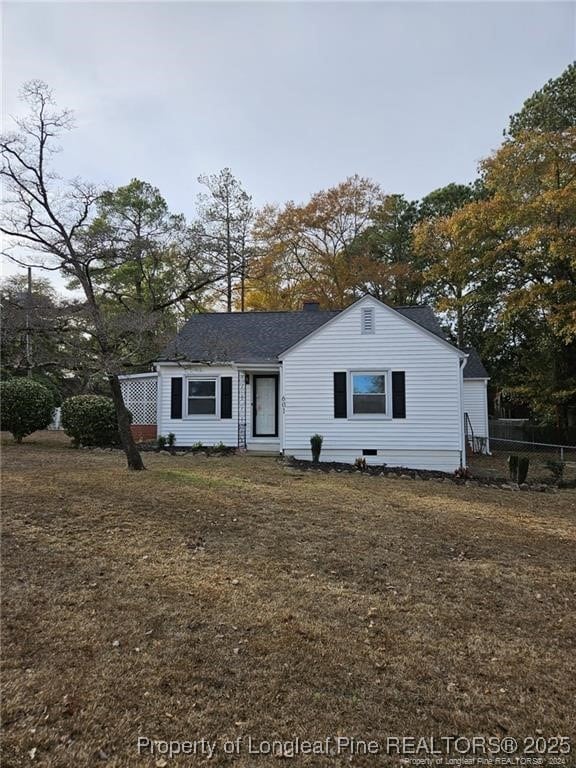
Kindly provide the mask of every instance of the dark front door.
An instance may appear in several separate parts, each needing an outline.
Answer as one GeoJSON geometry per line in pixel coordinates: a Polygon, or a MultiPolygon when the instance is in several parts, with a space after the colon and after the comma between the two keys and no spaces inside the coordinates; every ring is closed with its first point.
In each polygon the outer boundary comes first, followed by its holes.
{"type": "Polygon", "coordinates": [[[278,375],[253,375],[253,400],[252,404],[253,416],[253,437],[278,437],[278,375]]]}

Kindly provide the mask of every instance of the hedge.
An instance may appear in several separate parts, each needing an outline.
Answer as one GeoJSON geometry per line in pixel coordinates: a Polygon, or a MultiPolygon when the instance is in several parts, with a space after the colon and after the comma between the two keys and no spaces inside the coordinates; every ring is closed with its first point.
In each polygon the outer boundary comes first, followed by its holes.
{"type": "Polygon", "coordinates": [[[68,398],[64,401],[61,412],[63,429],[67,435],[71,437],[76,446],[117,446],[120,442],[115,409],[112,399],[104,396],[96,395],[79,395],[68,398]]]}
{"type": "Polygon", "coordinates": [[[54,401],[52,393],[43,385],[29,378],[14,378],[0,383],[0,399],[1,403],[0,428],[11,433],[17,442],[21,442],[24,437],[38,430],[44,429],[52,422],[54,407],[54,401]]]}

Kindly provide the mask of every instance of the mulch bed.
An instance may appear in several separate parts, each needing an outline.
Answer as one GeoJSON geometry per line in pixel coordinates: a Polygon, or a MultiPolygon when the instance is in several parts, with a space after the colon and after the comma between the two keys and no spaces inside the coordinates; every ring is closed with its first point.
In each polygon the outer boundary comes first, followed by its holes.
{"type": "Polygon", "coordinates": [[[349,473],[417,480],[444,482],[448,481],[460,486],[477,486],[481,485],[508,490],[547,492],[555,492],[560,488],[571,488],[576,487],[576,482],[556,482],[524,483],[519,485],[506,478],[493,477],[489,478],[475,475],[462,476],[457,473],[450,474],[439,471],[423,470],[415,470],[403,467],[391,467],[387,465],[367,465],[361,469],[353,465],[340,462],[317,462],[296,459],[292,457],[287,457],[280,460],[296,468],[306,471],[349,473]]]}

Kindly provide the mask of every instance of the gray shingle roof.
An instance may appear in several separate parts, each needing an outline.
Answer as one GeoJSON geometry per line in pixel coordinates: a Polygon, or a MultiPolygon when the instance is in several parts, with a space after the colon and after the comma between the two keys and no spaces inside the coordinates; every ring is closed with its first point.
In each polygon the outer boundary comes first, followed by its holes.
{"type": "Polygon", "coordinates": [[[338,311],[287,311],[282,312],[206,313],[195,314],[187,322],[175,338],[163,351],[161,359],[186,359],[190,361],[222,362],[226,361],[241,362],[264,362],[277,361],[279,354],[338,314],[338,311]]]}
{"type": "Polygon", "coordinates": [[[463,373],[464,378],[471,379],[475,378],[480,379],[489,378],[489,374],[484,366],[478,353],[475,348],[470,347],[463,350],[469,355],[463,373]]]}
{"type": "MultiPolygon", "coordinates": [[[[173,340],[163,350],[159,360],[187,360],[193,362],[222,362],[253,363],[276,362],[279,355],[331,319],[339,314],[339,310],[325,311],[311,311],[248,312],[224,313],[200,313],[192,316],[173,340]]],[[[427,306],[408,306],[394,308],[400,313],[441,338],[445,338],[434,312],[427,306]]]]}

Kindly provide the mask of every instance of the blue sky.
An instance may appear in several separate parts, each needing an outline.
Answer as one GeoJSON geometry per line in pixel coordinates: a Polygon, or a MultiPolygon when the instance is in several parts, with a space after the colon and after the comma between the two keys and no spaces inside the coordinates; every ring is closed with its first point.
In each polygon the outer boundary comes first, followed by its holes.
{"type": "Polygon", "coordinates": [[[297,2],[223,3],[5,3],[3,7],[3,114],[18,113],[17,93],[24,80],[41,77],[54,88],[59,103],[77,110],[77,128],[66,139],[57,160],[60,173],[118,186],[137,176],[159,187],[173,210],[193,217],[198,175],[230,166],[257,203],[305,200],[310,194],[356,173],[376,179],[386,191],[417,198],[452,181],[467,182],[474,178],[478,161],[498,146],[509,115],[518,110],[527,96],[576,58],[576,3],[297,2]]]}

